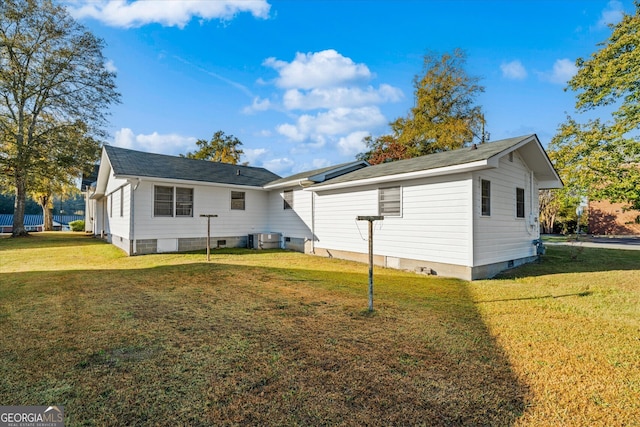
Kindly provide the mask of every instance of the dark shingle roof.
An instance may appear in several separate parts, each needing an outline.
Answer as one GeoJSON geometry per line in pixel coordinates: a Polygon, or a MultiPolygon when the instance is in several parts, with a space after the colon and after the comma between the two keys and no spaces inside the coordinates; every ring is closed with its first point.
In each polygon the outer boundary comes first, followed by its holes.
{"type": "Polygon", "coordinates": [[[320,187],[324,185],[330,185],[338,183],[355,181],[402,174],[476,162],[488,159],[534,136],[535,135],[528,135],[526,136],[516,137],[478,145],[476,149],[469,147],[451,151],[436,153],[414,158],[375,165],[370,167],[363,168],[355,171],[315,185],[314,187],[320,187]]]}
{"type": "Polygon", "coordinates": [[[220,183],[225,184],[253,186],[262,186],[269,182],[280,178],[279,176],[263,168],[229,164],[142,152],[105,145],[105,149],[114,172],[115,176],[147,177],[220,183]]]}

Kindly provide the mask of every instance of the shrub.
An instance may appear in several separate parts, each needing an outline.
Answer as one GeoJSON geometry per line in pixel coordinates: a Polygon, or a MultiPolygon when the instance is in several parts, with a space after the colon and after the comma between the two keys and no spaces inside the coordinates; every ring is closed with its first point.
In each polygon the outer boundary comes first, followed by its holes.
{"type": "Polygon", "coordinates": [[[83,220],[77,220],[69,223],[69,225],[72,231],[77,232],[86,230],[85,229],[85,221],[83,220]]]}

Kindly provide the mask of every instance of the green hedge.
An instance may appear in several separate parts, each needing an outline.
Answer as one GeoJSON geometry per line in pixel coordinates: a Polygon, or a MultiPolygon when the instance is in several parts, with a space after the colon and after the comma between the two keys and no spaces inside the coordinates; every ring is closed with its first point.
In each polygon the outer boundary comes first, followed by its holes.
{"type": "Polygon", "coordinates": [[[85,231],[85,221],[83,220],[77,220],[69,223],[71,230],[77,232],[81,232],[85,231]]]}

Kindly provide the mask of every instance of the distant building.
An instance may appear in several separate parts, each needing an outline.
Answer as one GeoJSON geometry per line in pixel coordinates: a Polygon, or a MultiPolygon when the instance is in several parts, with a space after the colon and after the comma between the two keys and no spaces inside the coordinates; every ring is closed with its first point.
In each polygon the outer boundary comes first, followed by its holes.
{"type": "Polygon", "coordinates": [[[627,205],[619,203],[612,203],[608,201],[589,201],[589,233],[596,235],[640,235],[640,210],[635,210],[626,208],[627,205]]]}

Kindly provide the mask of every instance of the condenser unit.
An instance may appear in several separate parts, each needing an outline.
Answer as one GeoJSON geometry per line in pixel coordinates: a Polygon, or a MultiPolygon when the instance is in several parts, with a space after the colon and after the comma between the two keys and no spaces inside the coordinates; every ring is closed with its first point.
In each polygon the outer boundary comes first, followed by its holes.
{"type": "Polygon", "coordinates": [[[281,233],[256,233],[254,234],[248,234],[248,248],[253,249],[277,249],[281,247],[281,233]]]}

